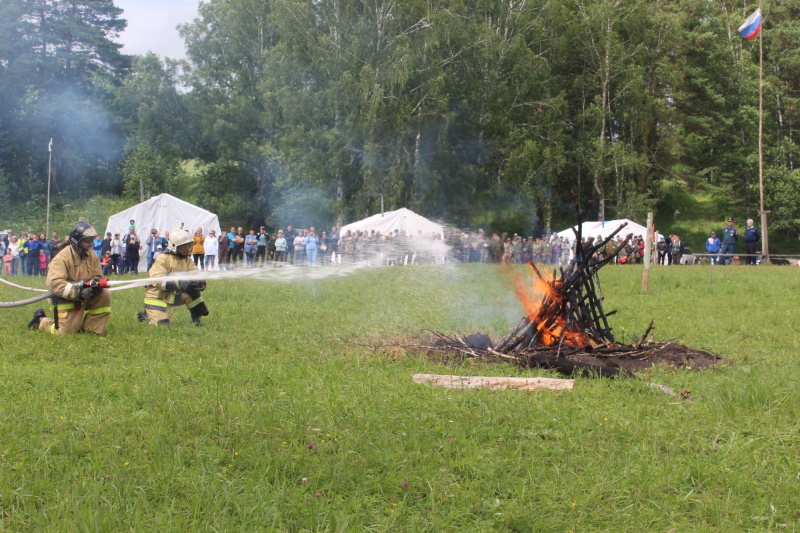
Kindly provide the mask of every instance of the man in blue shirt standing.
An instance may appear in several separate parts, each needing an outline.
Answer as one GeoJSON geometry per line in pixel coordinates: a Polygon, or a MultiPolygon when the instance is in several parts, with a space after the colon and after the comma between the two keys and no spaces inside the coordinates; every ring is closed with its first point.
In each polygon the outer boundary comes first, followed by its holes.
{"type": "Polygon", "coordinates": [[[735,245],[738,239],[738,232],[734,226],[734,218],[728,218],[728,225],[723,230],[723,235],[721,251],[722,256],[720,264],[731,264],[732,260],[732,255],[734,252],[735,245]]]}
{"type": "Polygon", "coordinates": [[[745,246],[747,257],[747,265],[757,265],[756,246],[761,237],[759,229],[754,226],[754,222],[752,219],[748,219],[744,237],[745,246]]]}

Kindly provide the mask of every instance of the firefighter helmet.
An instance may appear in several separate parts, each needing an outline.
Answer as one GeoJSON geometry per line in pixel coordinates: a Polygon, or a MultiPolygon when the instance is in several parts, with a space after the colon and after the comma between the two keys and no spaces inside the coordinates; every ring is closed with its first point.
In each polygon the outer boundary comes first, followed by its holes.
{"type": "Polygon", "coordinates": [[[86,238],[90,238],[94,239],[98,235],[95,229],[89,222],[81,221],[76,224],[72,229],[68,237],[69,242],[74,246],[78,247],[82,239],[86,238]]]}
{"type": "Polygon", "coordinates": [[[167,248],[170,253],[178,253],[178,248],[183,245],[193,243],[193,237],[188,231],[181,229],[175,229],[170,231],[170,235],[167,248]]]}

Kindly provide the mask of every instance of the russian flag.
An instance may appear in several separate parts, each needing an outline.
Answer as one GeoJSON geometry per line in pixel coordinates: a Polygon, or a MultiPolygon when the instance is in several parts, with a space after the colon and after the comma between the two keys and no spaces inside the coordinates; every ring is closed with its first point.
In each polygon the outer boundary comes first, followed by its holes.
{"type": "Polygon", "coordinates": [[[760,7],[749,16],[738,30],[742,37],[749,40],[754,39],[759,33],[761,29],[761,24],[762,20],[760,7]]]}

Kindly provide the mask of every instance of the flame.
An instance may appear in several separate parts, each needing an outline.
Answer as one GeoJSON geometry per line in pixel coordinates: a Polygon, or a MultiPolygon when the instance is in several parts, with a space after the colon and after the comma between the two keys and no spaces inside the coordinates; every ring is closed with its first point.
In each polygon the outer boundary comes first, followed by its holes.
{"type": "Polygon", "coordinates": [[[539,312],[543,303],[546,299],[553,291],[553,284],[538,278],[538,276],[523,278],[519,270],[506,266],[510,274],[513,275],[515,292],[518,298],[522,304],[528,319],[533,320],[539,312]]]}
{"type": "Polygon", "coordinates": [[[560,290],[561,279],[555,277],[555,272],[543,279],[536,275],[523,277],[520,270],[508,267],[509,273],[513,276],[515,292],[525,311],[528,321],[533,322],[537,332],[538,343],[545,346],[552,346],[562,344],[576,348],[586,347],[593,344],[590,336],[579,326],[573,323],[567,324],[567,318],[562,305],[563,295],[560,290]],[[542,308],[546,305],[545,315],[540,316],[542,308]]]}

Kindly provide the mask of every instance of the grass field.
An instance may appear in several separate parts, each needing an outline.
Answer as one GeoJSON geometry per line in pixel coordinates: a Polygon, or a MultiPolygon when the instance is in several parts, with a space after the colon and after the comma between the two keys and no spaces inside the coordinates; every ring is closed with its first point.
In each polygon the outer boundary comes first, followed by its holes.
{"type": "MultiPolygon", "coordinates": [[[[508,333],[523,315],[504,276],[488,265],[402,267],[359,271],[352,276],[290,282],[229,280],[210,283],[205,295],[211,312],[202,329],[191,326],[187,310],[178,308],[172,327],[159,329],[135,322],[143,290],[116,291],[107,335],[58,338],[24,329],[35,306],[1,310],[2,348],[0,366],[0,531],[636,531],[797,531],[800,527],[800,433],[798,269],[787,267],[663,267],[652,271],[650,292],[641,294],[641,269],[609,266],[600,271],[606,309],[620,310],[611,320],[617,337],[633,339],[655,318],[657,339],[677,338],[689,346],[713,350],[733,363],[706,371],[655,369],[646,376],[675,390],[690,389],[694,403],[677,401],[634,380],[580,379],[572,392],[454,391],[413,384],[411,375],[416,372],[473,375],[555,375],[503,365],[444,366],[400,349],[371,350],[343,342],[344,338],[366,344],[418,337],[424,327],[451,333],[486,332],[496,337],[508,333]]],[[[0,301],[24,299],[31,294],[1,285],[0,301]]]]}

